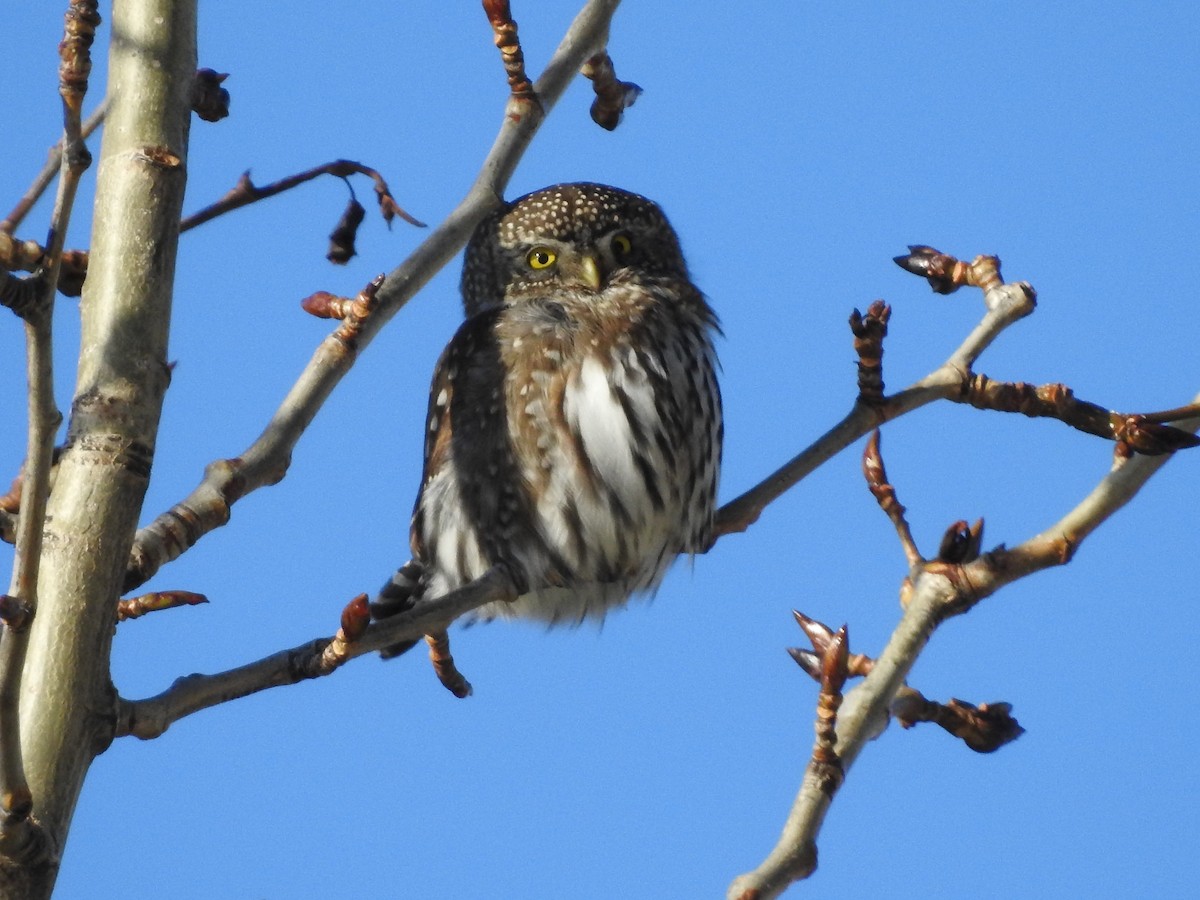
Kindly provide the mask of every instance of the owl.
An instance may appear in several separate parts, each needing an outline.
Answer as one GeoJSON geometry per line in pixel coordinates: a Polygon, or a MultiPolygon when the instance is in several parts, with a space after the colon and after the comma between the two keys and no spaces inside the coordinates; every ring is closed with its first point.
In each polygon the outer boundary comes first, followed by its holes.
{"type": "Polygon", "coordinates": [[[424,597],[437,597],[466,584],[497,564],[504,564],[521,594],[513,603],[492,603],[478,610],[478,619],[523,617],[553,624],[599,620],[635,595],[653,592],[676,555],[706,550],[712,531],[722,449],[723,423],[713,338],[719,329],[715,314],[690,279],[677,236],[659,206],[642,196],[595,183],[554,185],[511,202],[480,224],[466,248],[461,288],[467,318],[443,352],[433,377],[426,423],[423,476],[409,534],[424,597]]]}

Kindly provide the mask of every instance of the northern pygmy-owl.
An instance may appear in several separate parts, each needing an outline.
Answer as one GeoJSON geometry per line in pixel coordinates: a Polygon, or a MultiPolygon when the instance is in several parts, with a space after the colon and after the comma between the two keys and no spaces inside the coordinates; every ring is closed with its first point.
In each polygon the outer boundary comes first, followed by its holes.
{"type": "Polygon", "coordinates": [[[479,618],[528,617],[555,623],[598,619],[636,593],[655,590],[675,555],[705,550],[713,524],[723,431],[713,338],[718,319],[691,280],[675,233],[658,205],[639,195],[595,183],[558,184],[519,198],[480,224],[466,250],[461,289],[467,317],[437,363],[430,394],[423,479],[411,526],[411,550],[422,565],[425,596],[436,597],[476,579],[496,563],[506,564],[523,596],[511,604],[492,603],[478,611],[479,618]]]}

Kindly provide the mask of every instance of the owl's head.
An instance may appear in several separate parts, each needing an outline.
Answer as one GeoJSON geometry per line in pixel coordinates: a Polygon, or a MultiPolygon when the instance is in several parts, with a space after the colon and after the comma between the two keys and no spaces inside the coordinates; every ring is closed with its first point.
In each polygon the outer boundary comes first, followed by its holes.
{"type": "Polygon", "coordinates": [[[466,248],[461,289],[467,316],[497,305],[543,296],[562,288],[600,291],[613,277],[629,280],[643,275],[687,278],[687,270],[676,234],[658,205],[642,196],[591,182],[553,185],[512,201],[480,224],[466,248]]]}

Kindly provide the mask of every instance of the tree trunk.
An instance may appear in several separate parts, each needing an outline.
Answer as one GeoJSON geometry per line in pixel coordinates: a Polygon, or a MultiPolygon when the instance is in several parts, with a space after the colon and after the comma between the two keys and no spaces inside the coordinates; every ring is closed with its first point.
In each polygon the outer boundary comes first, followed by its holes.
{"type": "Polygon", "coordinates": [[[40,601],[32,630],[21,695],[22,743],[36,816],[51,840],[51,857],[37,866],[0,869],[0,897],[40,898],[50,896],[77,799],[91,761],[111,741],[115,694],[110,680],[109,655],[117,602],[150,471],[163,396],[169,380],[166,353],[179,223],[185,185],[191,85],[196,66],[196,0],[116,0],[113,5],[108,94],[111,103],[101,148],[89,271],[82,298],[82,339],[77,385],[47,518],[40,577],[40,601]]]}

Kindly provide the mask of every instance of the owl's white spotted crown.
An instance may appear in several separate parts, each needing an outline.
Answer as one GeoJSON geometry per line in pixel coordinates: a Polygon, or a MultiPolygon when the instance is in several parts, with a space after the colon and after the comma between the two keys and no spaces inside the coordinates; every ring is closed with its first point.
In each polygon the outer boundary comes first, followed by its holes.
{"type": "Polygon", "coordinates": [[[502,244],[511,246],[549,238],[565,241],[587,243],[596,235],[617,228],[629,228],[641,224],[665,225],[665,217],[656,204],[642,196],[603,185],[588,183],[571,183],[551,186],[515,200],[497,222],[497,237],[502,244]]]}

